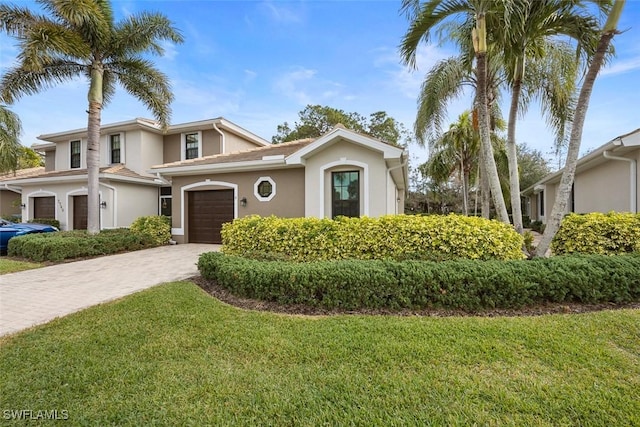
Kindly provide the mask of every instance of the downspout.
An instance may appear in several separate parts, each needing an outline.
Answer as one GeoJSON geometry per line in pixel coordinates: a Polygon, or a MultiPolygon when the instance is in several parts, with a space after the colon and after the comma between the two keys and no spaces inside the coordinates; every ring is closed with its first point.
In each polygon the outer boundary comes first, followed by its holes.
{"type": "Polygon", "coordinates": [[[225,137],[224,133],[220,131],[215,122],[213,124],[213,128],[220,134],[221,138],[221,144],[220,148],[221,148],[220,154],[224,154],[225,152],[225,137]]]}
{"type": "Polygon", "coordinates": [[[637,161],[633,159],[611,155],[609,151],[604,151],[603,154],[604,158],[621,161],[626,161],[630,163],[630,213],[637,213],[637,161]]]}

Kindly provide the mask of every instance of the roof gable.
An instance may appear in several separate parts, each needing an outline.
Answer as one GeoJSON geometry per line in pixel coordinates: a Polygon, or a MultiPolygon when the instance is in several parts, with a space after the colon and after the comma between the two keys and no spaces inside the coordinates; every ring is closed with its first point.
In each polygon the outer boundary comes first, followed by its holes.
{"type": "Polygon", "coordinates": [[[326,134],[318,138],[310,144],[299,150],[287,158],[287,164],[304,164],[305,159],[311,157],[316,153],[337,142],[342,140],[359,145],[382,154],[384,159],[396,159],[402,157],[403,149],[383,142],[368,136],[363,135],[347,129],[342,126],[337,126],[326,134]]]}

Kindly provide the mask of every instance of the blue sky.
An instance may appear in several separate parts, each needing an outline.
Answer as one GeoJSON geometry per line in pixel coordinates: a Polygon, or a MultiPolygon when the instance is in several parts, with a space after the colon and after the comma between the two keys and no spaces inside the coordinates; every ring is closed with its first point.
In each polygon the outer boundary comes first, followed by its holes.
{"type": "MultiPolygon", "coordinates": [[[[222,116],[269,140],[280,123],[296,121],[298,112],[308,104],[321,104],[365,115],[382,110],[412,129],[416,111],[416,98],[425,73],[437,62],[456,53],[450,45],[424,44],[420,47],[416,71],[409,70],[400,63],[397,47],[408,25],[406,18],[399,13],[399,1],[190,1],[157,0],[153,1],[113,1],[116,18],[147,10],[163,12],[184,35],[185,43],[175,46],[167,45],[166,56],[154,59],[158,67],[170,76],[175,95],[172,123],[180,123],[222,116]]],[[[614,39],[617,56],[601,74],[596,82],[584,130],[582,146],[584,152],[597,147],[617,136],[640,127],[640,23],[640,0],[628,0],[619,27],[626,31],[614,39]]],[[[20,100],[11,107],[22,118],[24,130],[22,143],[30,147],[38,135],[86,127],[86,81],[78,80],[20,100]]],[[[551,152],[554,137],[548,130],[537,106],[532,105],[527,115],[518,122],[518,140],[545,153],[551,152]]],[[[141,117],[151,117],[143,106],[121,89],[114,100],[103,111],[103,124],[141,117]]],[[[0,35],[0,73],[12,64],[17,51],[12,40],[0,35]]],[[[449,117],[451,121],[472,103],[470,95],[450,104],[449,117]]],[[[427,151],[412,144],[409,148],[414,164],[426,160],[427,151]]],[[[19,1],[14,3],[35,7],[32,1],[19,1]]],[[[508,95],[504,97],[504,112],[506,116],[508,95]]]]}

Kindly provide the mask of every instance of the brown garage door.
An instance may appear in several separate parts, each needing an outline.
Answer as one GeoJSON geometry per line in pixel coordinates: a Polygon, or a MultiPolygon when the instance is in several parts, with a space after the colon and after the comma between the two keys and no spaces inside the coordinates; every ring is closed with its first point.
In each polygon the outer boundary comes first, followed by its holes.
{"type": "Polygon", "coordinates": [[[220,232],[223,223],[230,222],[234,219],[234,190],[210,190],[208,191],[188,192],[188,212],[189,242],[194,243],[214,243],[218,244],[222,243],[220,232]]]}
{"type": "Polygon", "coordinates": [[[73,230],[87,230],[88,203],[88,199],[86,195],[82,196],[73,196],[73,230]]]}
{"type": "Polygon", "coordinates": [[[33,199],[33,209],[34,219],[51,218],[51,219],[55,218],[55,197],[38,197],[33,199]]]}

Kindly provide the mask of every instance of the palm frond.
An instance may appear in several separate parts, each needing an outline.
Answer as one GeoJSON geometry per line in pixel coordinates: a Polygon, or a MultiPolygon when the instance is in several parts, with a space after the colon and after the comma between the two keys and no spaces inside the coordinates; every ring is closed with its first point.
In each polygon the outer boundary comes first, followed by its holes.
{"type": "Polygon", "coordinates": [[[8,70],[2,77],[0,81],[0,99],[7,103],[11,103],[25,95],[33,95],[45,89],[51,88],[60,83],[72,80],[74,78],[83,74],[86,66],[79,64],[62,60],[52,60],[44,65],[42,69],[35,71],[25,69],[19,66],[8,70]]]}
{"type": "Polygon", "coordinates": [[[175,28],[170,20],[162,14],[145,12],[138,15],[132,16],[117,25],[114,37],[110,51],[110,56],[126,56],[145,52],[149,51],[158,55],[163,55],[164,49],[159,42],[165,40],[175,43],[183,43],[183,38],[179,30],[175,28]]]}
{"type": "Polygon", "coordinates": [[[0,104],[0,172],[5,172],[15,170],[18,165],[18,161],[21,145],[19,141],[19,137],[22,130],[21,122],[17,114],[8,109],[8,107],[0,104]]]}
{"type": "Polygon", "coordinates": [[[115,78],[120,82],[127,92],[141,101],[151,112],[160,123],[164,127],[168,126],[171,113],[170,105],[173,100],[173,96],[168,77],[164,74],[155,68],[151,62],[140,58],[129,58],[112,63],[106,64],[105,74],[112,73],[113,77],[109,76],[108,78],[115,78]]]}

